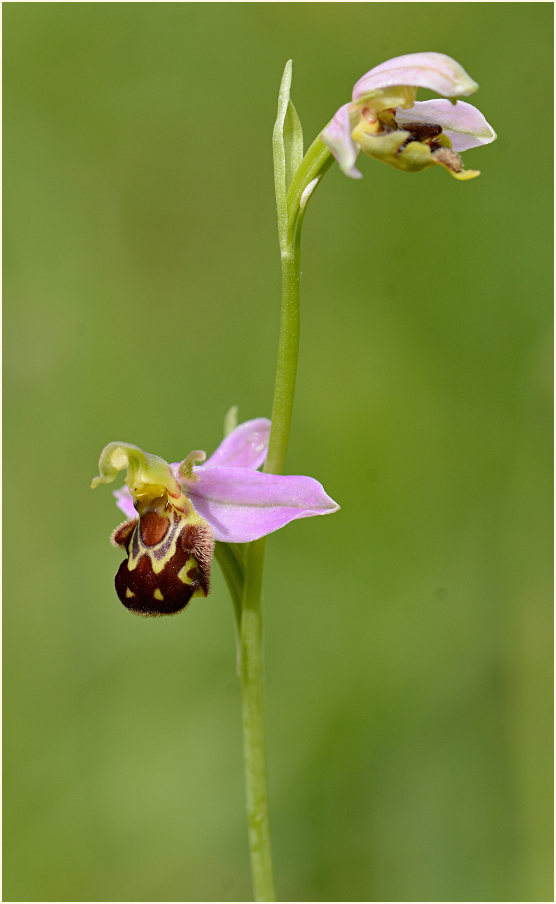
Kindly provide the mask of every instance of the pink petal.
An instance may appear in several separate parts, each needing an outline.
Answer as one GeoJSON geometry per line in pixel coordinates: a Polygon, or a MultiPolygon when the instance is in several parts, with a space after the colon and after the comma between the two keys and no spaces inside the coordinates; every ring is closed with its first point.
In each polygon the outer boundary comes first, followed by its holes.
{"type": "Polygon", "coordinates": [[[359,79],[353,90],[353,101],[357,101],[371,92],[394,86],[412,86],[430,89],[446,97],[466,96],[477,90],[478,86],[455,60],[444,54],[433,52],[409,54],[394,58],[376,66],[359,79]]]}
{"type": "Polygon", "coordinates": [[[284,476],[265,474],[257,471],[227,467],[209,467],[205,465],[197,469],[198,482],[191,486],[189,494],[195,509],[211,526],[216,540],[241,543],[254,540],[273,532],[295,519],[331,513],[340,508],[325,492],[321,484],[312,478],[303,476],[284,476]]]}
{"type": "Polygon", "coordinates": [[[356,179],[362,178],[362,174],[354,166],[359,150],[358,145],[351,139],[351,128],[349,112],[350,104],[345,104],[337,111],[329,125],[324,129],[320,136],[321,140],[330,150],[337,161],[341,169],[346,175],[356,179]]]}
{"type": "Polygon", "coordinates": [[[125,515],[127,519],[137,517],[137,513],[134,507],[131,494],[127,486],[125,486],[119,490],[113,491],[117,506],[125,515]]]}
{"type": "Polygon", "coordinates": [[[458,100],[455,105],[445,99],[437,99],[423,102],[415,102],[413,106],[407,109],[397,108],[395,116],[397,123],[403,128],[406,123],[413,122],[420,122],[439,125],[451,141],[453,149],[458,153],[474,147],[490,143],[496,139],[496,134],[481,112],[471,104],[458,100]]]}
{"type": "Polygon", "coordinates": [[[258,418],[243,423],[236,427],[220,444],[203,466],[207,467],[216,465],[221,466],[247,468],[256,470],[264,463],[267,453],[271,422],[265,418],[258,418]]]}

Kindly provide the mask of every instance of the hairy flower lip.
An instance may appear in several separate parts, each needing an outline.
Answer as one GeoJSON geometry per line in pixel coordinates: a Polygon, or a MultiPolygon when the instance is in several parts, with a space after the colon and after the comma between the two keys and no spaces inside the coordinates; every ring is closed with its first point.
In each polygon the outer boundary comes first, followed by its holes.
{"type": "MultiPolygon", "coordinates": [[[[193,468],[195,481],[187,481],[180,475],[178,462],[170,465],[171,472],[183,486],[197,514],[210,525],[215,540],[240,543],[251,542],[277,530],[294,520],[335,512],[340,507],[326,493],[320,483],[313,478],[299,475],[274,475],[262,473],[257,470],[266,458],[271,423],[266,419],[256,419],[239,425],[218,447],[206,462],[193,468]]],[[[137,517],[129,489],[125,487],[114,492],[118,507],[129,518],[137,517]]]]}

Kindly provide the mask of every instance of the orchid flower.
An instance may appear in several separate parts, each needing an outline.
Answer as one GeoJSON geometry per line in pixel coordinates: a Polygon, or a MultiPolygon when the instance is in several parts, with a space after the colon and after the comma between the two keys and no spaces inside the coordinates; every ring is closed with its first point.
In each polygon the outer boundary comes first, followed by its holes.
{"type": "Polygon", "coordinates": [[[207,595],[210,588],[210,570],[215,540],[232,543],[247,543],[272,533],[295,519],[331,513],[339,508],[315,479],[304,476],[284,476],[262,473],[257,470],[266,458],[271,421],[261,418],[243,423],[234,429],[207,460],[205,452],[193,451],[180,463],[171,464],[130,444],[118,442],[108,444],[102,451],[99,462],[99,476],[93,479],[92,486],[112,482],[120,471],[126,470],[126,486],[114,492],[116,503],[128,520],[116,528],[112,536],[113,545],[124,547],[128,557],[120,565],[115,581],[118,597],[127,608],[142,615],[172,614],[184,608],[193,596],[207,595]]]}
{"type": "Polygon", "coordinates": [[[335,157],[343,172],[352,178],[361,178],[361,174],[354,166],[359,150],[406,172],[417,172],[439,163],[458,180],[466,180],[480,175],[479,170],[464,170],[460,152],[494,141],[497,136],[480,111],[467,102],[443,99],[415,102],[417,87],[429,89],[447,98],[470,95],[479,87],[458,63],[447,55],[431,52],[401,55],[379,65],[361,77],[353,88],[352,101],[340,107],[320,137],[335,157]]]}

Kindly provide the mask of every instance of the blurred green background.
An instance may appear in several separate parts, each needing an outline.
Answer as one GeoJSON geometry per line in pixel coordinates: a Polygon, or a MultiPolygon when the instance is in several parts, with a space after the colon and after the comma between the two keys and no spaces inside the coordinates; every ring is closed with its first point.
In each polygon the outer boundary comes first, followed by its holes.
{"type": "Polygon", "coordinates": [[[175,461],[194,448],[215,449],[227,407],[238,403],[241,419],[270,414],[279,309],[279,271],[270,140],[283,64],[294,59],[293,95],[309,143],[370,67],[401,53],[432,49],[454,55],[482,86],[474,100],[500,135],[495,145],[467,153],[465,163],[484,172],[479,180],[460,184],[439,168],[410,176],[363,157],[358,184],[331,170],[310,205],[304,228],[301,357],[288,472],[314,474],[343,508],[333,517],[294,523],[269,541],[265,588],[267,694],[271,811],[279,894],[282,900],[552,900],[551,499],[552,5],[539,3],[171,4],[4,3],[5,577],[4,612],[4,900],[245,900],[250,894],[232,608],[216,564],[212,594],[174,619],[144,620],[129,614],[114,596],[113,577],[121,557],[107,542],[120,517],[108,489],[88,490],[103,445],[123,439],[175,461]]]}

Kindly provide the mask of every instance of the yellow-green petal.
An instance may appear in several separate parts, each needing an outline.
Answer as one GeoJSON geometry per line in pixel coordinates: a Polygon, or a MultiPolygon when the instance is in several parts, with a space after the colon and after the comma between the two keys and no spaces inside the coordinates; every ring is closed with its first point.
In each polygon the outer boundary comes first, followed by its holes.
{"type": "Polygon", "coordinates": [[[102,450],[99,461],[99,475],[92,480],[91,487],[95,488],[101,483],[105,484],[112,482],[120,471],[126,471],[126,483],[134,499],[158,498],[166,493],[175,498],[181,497],[181,489],[170,468],[169,464],[162,458],[145,452],[135,445],[122,442],[111,442],[102,450]]]}

